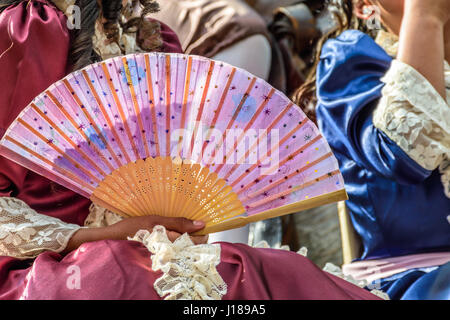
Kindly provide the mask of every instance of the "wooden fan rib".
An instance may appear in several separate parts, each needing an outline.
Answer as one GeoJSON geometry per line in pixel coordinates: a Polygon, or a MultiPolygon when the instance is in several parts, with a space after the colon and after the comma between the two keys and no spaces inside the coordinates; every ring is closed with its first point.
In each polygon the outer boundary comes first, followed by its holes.
{"type": "Polygon", "coordinates": [[[219,211],[219,217],[213,218],[209,220],[206,219],[202,220],[206,223],[205,228],[207,228],[225,221],[235,218],[235,217],[243,215],[245,212],[245,210],[240,202],[237,202],[227,205],[226,209],[222,210],[219,211]]]}
{"type": "Polygon", "coordinates": [[[145,182],[141,183],[144,191],[144,195],[143,195],[148,207],[150,208],[150,210],[149,214],[156,214],[157,212],[155,208],[154,204],[150,198],[151,191],[150,178],[149,178],[145,160],[141,159],[139,159],[136,163],[140,177],[140,178],[145,180],[143,181],[145,182]]]}
{"type": "Polygon", "coordinates": [[[316,183],[320,181],[322,181],[335,175],[340,174],[340,170],[335,170],[331,172],[330,172],[312,180],[306,182],[300,185],[284,191],[277,194],[275,194],[264,199],[251,203],[250,203],[246,205],[250,208],[254,208],[259,207],[270,202],[279,198],[290,194],[294,192],[298,191],[316,183]]]}
{"type": "MultiPolygon", "coordinates": [[[[113,151],[109,145],[107,141],[101,132],[96,123],[87,110],[87,108],[83,106],[83,104],[66,78],[62,80],[68,92],[72,92],[74,94],[71,94],[72,98],[86,117],[90,124],[90,125],[94,130],[103,143],[107,148],[108,152],[110,153],[111,157],[116,157],[113,151]]],[[[100,150],[97,149],[97,148],[94,142],[93,144],[101,157],[112,172],[114,168],[105,157],[100,150]]],[[[89,137],[87,137],[88,141],[90,141],[89,137]]]]}
{"type": "Polygon", "coordinates": [[[212,207],[208,209],[200,211],[200,214],[193,218],[193,220],[201,220],[205,222],[207,226],[218,223],[225,220],[244,214],[245,210],[241,202],[236,198],[235,193],[233,196],[229,195],[225,198],[219,203],[212,207]]]}
{"type": "MultiPolygon", "coordinates": [[[[318,135],[313,139],[311,140],[307,143],[299,148],[294,152],[286,157],[281,161],[278,163],[277,167],[281,167],[289,161],[293,159],[300,154],[317,142],[318,142],[324,138],[320,135],[318,135]]],[[[267,170],[267,175],[269,175],[275,171],[277,169],[274,167],[272,167],[267,170]]]]}
{"type": "MultiPolygon", "coordinates": [[[[277,168],[282,166],[293,159],[298,155],[304,152],[304,151],[315,143],[321,140],[322,136],[318,135],[307,143],[299,148],[293,153],[284,158],[284,159],[277,164],[277,168]]],[[[249,188],[256,184],[255,180],[245,186],[236,192],[240,194],[249,188]]],[[[272,174],[268,171],[273,171],[277,169],[274,167],[267,169],[267,171],[266,176],[272,174]]],[[[296,170],[299,171],[300,169],[300,172],[307,168],[311,166],[311,162],[310,164],[302,168],[296,170]]],[[[328,156],[322,156],[320,161],[329,157],[333,154],[329,153],[328,152],[328,156]]],[[[318,163],[318,159],[314,161],[314,163],[318,163]]],[[[266,192],[266,188],[262,188],[265,189],[266,192]]]]}
{"type": "MultiPolygon", "coordinates": [[[[113,86],[117,89],[113,93],[113,97],[115,96],[119,99],[117,100],[119,104],[118,106],[119,114],[123,114],[125,117],[122,119],[122,123],[125,127],[125,130],[128,137],[132,142],[131,146],[136,160],[141,158],[141,156],[138,145],[135,140],[138,140],[137,136],[132,133],[128,120],[134,115],[137,121],[141,120],[138,113],[136,114],[133,101],[133,107],[129,109],[128,100],[126,94],[133,82],[128,82],[127,69],[129,74],[128,62],[125,57],[121,59],[118,57],[112,60],[115,69],[120,71],[116,72],[121,75],[122,73],[122,66],[127,80],[125,85],[124,85],[119,76],[115,75],[118,84],[121,90],[117,90],[118,88],[117,86],[113,86]],[[119,92],[122,98],[123,104],[117,92],[119,92]],[[129,117],[125,116],[127,112],[129,117]],[[122,60],[125,59],[125,62],[122,60]],[[131,113],[134,112],[134,114],[131,113]]],[[[139,135],[141,135],[143,128],[141,129],[139,126],[139,135]]],[[[113,79],[111,82],[114,85],[113,79]]],[[[109,78],[112,79],[112,77],[109,78]]]]}
{"type": "Polygon", "coordinates": [[[47,138],[46,138],[27,123],[22,119],[20,118],[16,120],[19,123],[41,140],[46,143],[57,152],[64,158],[70,162],[74,167],[80,170],[87,176],[91,178],[95,183],[99,184],[102,181],[94,175],[92,174],[88,171],[75,160],[71,157],[66,155],[62,150],[53,143],[49,142],[47,138]]]}
{"type": "Polygon", "coordinates": [[[158,133],[157,127],[156,114],[155,106],[154,101],[155,101],[154,96],[154,94],[152,78],[150,62],[148,53],[145,56],[146,73],[147,77],[147,84],[148,92],[150,100],[149,101],[149,105],[152,117],[152,125],[154,137],[154,141],[156,148],[156,157],[160,156],[160,149],[158,133]]]}
{"type": "Polygon", "coordinates": [[[122,199],[122,201],[118,202],[115,207],[110,205],[111,208],[113,208],[111,211],[115,212],[114,208],[120,209],[118,210],[125,213],[128,216],[139,216],[139,212],[132,206],[131,207],[130,203],[133,199],[125,201],[125,193],[117,182],[116,179],[110,176],[103,181],[99,187],[95,189],[91,197],[92,198],[96,198],[101,199],[108,202],[108,199],[122,199]]]}
{"type": "Polygon", "coordinates": [[[149,175],[151,186],[152,184],[152,191],[151,198],[156,210],[158,213],[162,211],[162,206],[160,196],[160,185],[158,180],[159,178],[159,174],[157,166],[158,164],[156,160],[158,158],[152,158],[150,157],[145,160],[149,175]]]}
{"type": "Polygon", "coordinates": [[[39,154],[8,135],[3,138],[5,139],[16,145],[20,148],[27,152],[29,154],[37,158],[51,167],[64,176],[70,177],[71,179],[91,192],[94,190],[94,187],[86,183],[84,180],[80,179],[69,171],[56,165],[49,160],[39,154]]]}
{"type": "MultiPolygon", "coordinates": [[[[212,187],[210,188],[211,192],[207,198],[205,199],[205,203],[203,203],[201,207],[196,211],[192,212],[192,216],[196,216],[198,212],[199,212],[205,208],[210,208],[211,204],[217,195],[221,193],[222,191],[226,186],[226,182],[222,179],[217,179],[212,187]],[[213,190],[216,189],[216,191],[213,190]]],[[[232,191],[230,187],[228,187],[231,193],[231,191],[232,191]]]]}
{"type": "MultiPolygon", "coordinates": [[[[306,120],[302,121],[293,129],[280,140],[276,145],[271,148],[270,153],[271,154],[282,145],[296,132],[310,120],[306,118],[306,120]]],[[[255,164],[249,169],[240,176],[230,184],[234,188],[240,181],[246,177],[248,173],[256,169],[261,163],[261,162],[265,160],[269,157],[269,153],[267,153],[260,158],[262,159],[258,159],[257,163],[255,164]]]]}
{"type": "Polygon", "coordinates": [[[147,209],[147,214],[156,214],[156,211],[152,202],[150,199],[149,195],[151,187],[149,183],[149,178],[148,178],[145,166],[145,161],[141,159],[136,163],[136,176],[134,176],[135,179],[137,184],[140,185],[141,191],[140,189],[140,194],[144,201],[146,205],[147,209]],[[142,179],[144,179],[144,182],[142,182],[142,179]],[[137,179],[141,179],[140,181],[137,179]]]}
{"type": "Polygon", "coordinates": [[[102,207],[122,216],[123,217],[127,218],[132,217],[126,213],[121,209],[117,206],[114,206],[110,204],[113,203],[109,200],[111,200],[108,196],[106,200],[102,199],[99,198],[93,195],[90,198],[91,201],[96,204],[102,207]]]}
{"type": "MultiPolygon", "coordinates": [[[[221,148],[223,144],[224,139],[226,135],[227,130],[231,128],[240,112],[245,102],[250,94],[250,93],[254,87],[256,81],[256,77],[253,77],[241,100],[232,117],[229,122],[225,131],[222,135],[222,140],[219,146],[219,148],[221,148]]],[[[207,163],[210,163],[213,158],[214,158],[216,149],[213,149],[213,150],[212,154],[207,163]]]]}
{"type": "MultiPolygon", "coordinates": [[[[76,143],[70,139],[64,131],[55,123],[46,115],[33,103],[31,103],[31,108],[41,116],[44,121],[45,121],[61,135],[75,150],[78,149],[76,143]]],[[[102,176],[106,176],[107,174],[99,167],[97,165],[89,156],[85,154],[83,150],[79,149],[79,152],[82,158],[94,167],[102,176]]]]}
{"type": "Polygon", "coordinates": [[[196,179],[202,170],[201,166],[198,164],[193,164],[188,172],[188,175],[185,176],[186,182],[185,184],[184,195],[188,197],[187,201],[184,201],[183,205],[181,207],[178,212],[185,212],[187,207],[190,205],[193,200],[195,193],[196,195],[195,189],[196,179]]]}
{"type": "Polygon", "coordinates": [[[137,209],[137,211],[143,216],[151,210],[147,206],[143,198],[142,194],[137,187],[138,185],[137,181],[135,180],[132,171],[137,168],[134,162],[130,162],[129,164],[118,169],[116,173],[121,176],[125,183],[122,187],[124,189],[126,188],[128,194],[131,194],[135,200],[133,204],[137,209]]]}
{"type": "Polygon", "coordinates": [[[158,194],[160,199],[161,206],[161,210],[159,211],[163,215],[167,215],[167,194],[169,190],[168,185],[168,178],[166,174],[168,170],[166,166],[166,161],[167,157],[162,157],[156,159],[159,171],[159,179],[158,186],[160,190],[158,194]]]}
{"type": "Polygon", "coordinates": [[[199,207],[199,201],[200,203],[199,197],[203,199],[204,190],[206,182],[207,184],[209,173],[209,169],[205,167],[202,167],[196,178],[194,178],[196,185],[198,181],[198,177],[202,175],[206,175],[200,183],[195,189],[196,192],[192,195],[191,201],[187,203],[185,207],[183,208],[183,212],[187,212],[187,214],[192,211],[199,207]]]}
{"type": "MultiPolygon", "coordinates": [[[[243,157],[239,160],[237,164],[233,165],[233,167],[224,175],[224,179],[229,179],[229,178],[235,171],[239,166],[239,163],[243,163],[244,160],[247,159],[251,152],[257,147],[260,142],[262,138],[263,134],[259,135],[257,140],[246,152],[243,157]]],[[[293,106],[293,103],[289,103],[283,110],[272,122],[268,127],[266,131],[268,132],[272,130],[275,126],[293,106]]]]}
{"type": "Polygon", "coordinates": [[[157,214],[158,210],[159,210],[157,201],[156,201],[154,196],[155,190],[154,192],[155,187],[152,181],[154,175],[151,175],[150,168],[154,162],[154,158],[150,157],[138,160],[137,164],[140,168],[140,171],[145,179],[145,183],[144,185],[146,192],[145,197],[148,204],[151,209],[151,214],[157,214]]]}
{"type": "Polygon", "coordinates": [[[202,235],[238,228],[246,225],[250,223],[273,218],[297,212],[328,204],[349,199],[345,190],[345,188],[337,191],[326,194],[283,206],[278,208],[272,209],[256,214],[245,217],[239,217],[227,220],[217,224],[206,227],[199,231],[192,234],[193,236],[202,235]]]}
{"type": "MultiPolygon", "coordinates": [[[[216,110],[219,110],[215,114],[213,119],[210,125],[211,128],[214,128],[217,121],[221,112],[228,93],[233,80],[236,72],[236,68],[232,68],[232,70],[229,77],[228,78],[227,82],[216,110]]],[[[211,138],[211,131],[208,131],[207,136],[202,148],[202,154],[204,154],[205,149],[207,145],[207,141],[211,138]]],[[[210,160],[213,159],[213,155],[212,157],[211,155],[210,160]]]]}
{"type": "Polygon", "coordinates": [[[171,184],[170,201],[168,201],[168,210],[169,216],[173,216],[174,215],[174,211],[173,209],[176,202],[178,193],[177,192],[177,186],[179,182],[180,170],[181,165],[182,161],[181,158],[175,158],[174,161],[170,160],[172,164],[171,169],[171,179],[172,183],[171,184]]]}
{"type": "Polygon", "coordinates": [[[164,191],[163,196],[164,194],[163,203],[163,211],[166,217],[170,215],[169,209],[171,196],[172,187],[171,184],[173,183],[172,178],[172,162],[170,157],[164,157],[163,160],[163,172],[162,170],[163,183],[164,191]]]}
{"type": "Polygon", "coordinates": [[[95,190],[95,193],[101,191],[109,195],[108,189],[112,191],[110,196],[123,201],[120,201],[121,205],[126,207],[126,212],[130,215],[139,216],[141,211],[134,206],[134,202],[136,202],[137,196],[131,190],[127,184],[125,179],[122,175],[118,168],[114,173],[107,177],[102,181],[101,187],[95,190]],[[130,198],[126,197],[131,194],[130,198]],[[133,201],[133,205],[131,204],[133,201]]]}
{"type": "MultiPolygon", "coordinates": [[[[115,140],[119,147],[122,153],[122,154],[126,155],[127,153],[117,132],[107,112],[105,107],[98,94],[91,82],[91,80],[86,70],[82,70],[83,75],[90,89],[93,94],[96,101],[108,126],[108,128],[114,136],[115,140]]],[[[112,156],[118,167],[122,166],[124,164],[119,159],[114,152],[112,156]]]]}
{"type": "MultiPolygon", "coordinates": [[[[46,94],[57,107],[63,114],[70,123],[76,130],[85,140],[86,141],[90,141],[90,140],[83,130],[81,128],[63,106],[50,91],[46,91],[46,94]]],[[[95,144],[92,144],[92,149],[99,157],[108,168],[112,171],[114,170],[113,166],[107,161],[105,157],[95,144]]],[[[116,156],[113,153],[112,157],[116,156]]]]}
{"type": "MultiPolygon", "coordinates": [[[[215,62],[211,60],[209,64],[209,66],[206,80],[203,89],[203,91],[200,103],[199,108],[194,126],[194,130],[191,138],[190,149],[191,154],[194,147],[196,137],[200,121],[201,121],[205,104],[209,89],[215,63],[215,62]]],[[[197,162],[200,163],[201,161],[200,156],[201,158],[201,153],[199,158],[197,158],[197,162]]]]}
{"type": "Polygon", "coordinates": [[[181,212],[181,208],[185,205],[186,198],[185,194],[189,180],[188,178],[192,165],[184,161],[183,161],[180,168],[179,180],[177,186],[177,201],[175,204],[173,211],[174,213],[181,212]]]}
{"type": "MultiPolygon", "coordinates": [[[[250,129],[265,107],[275,92],[275,88],[272,88],[268,94],[266,99],[264,99],[264,100],[257,109],[255,113],[250,120],[243,130],[243,131],[240,136],[236,140],[233,146],[226,155],[227,160],[228,159],[237,147],[244,137],[245,136],[245,132],[250,129]]],[[[215,172],[219,173],[225,164],[224,162],[223,162],[216,167],[215,172]]]]}
{"type": "MultiPolygon", "coordinates": [[[[106,77],[109,88],[112,95],[118,111],[121,118],[122,124],[124,125],[126,133],[133,151],[136,158],[136,159],[140,159],[139,154],[133,139],[132,136],[124,111],[116,92],[115,89],[114,85],[112,81],[112,78],[106,65],[106,63],[102,63],[101,65],[104,73],[106,77]]],[[[123,154],[127,158],[127,163],[132,161],[129,157],[128,153],[123,154]]]]}
{"type": "MultiPolygon", "coordinates": [[[[300,168],[294,169],[295,171],[284,177],[279,179],[272,183],[268,184],[264,187],[252,193],[247,196],[249,198],[253,198],[266,192],[270,190],[284,182],[294,177],[310,168],[323,161],[333,156],[333,153],[328,153],[300,168]]],[[[236,192],[239,195],[257,183],[253,182],[236,192]]]]}
{"type": "MultiPolygon", "coordinates": [[[[180,127],[184,132],[186,122],[187,102],[189,95],[190,79],[191,75],[192,63],[192,57],[190,56],[189,55],[186,70],[185,82],[184,87],[183,97],[182,112],[180,127]]],[[[177,150],[177,156],[181,157],[181,153],[183,137],[184,136],[180,136],[178,143],[177,150]]]]}
{"type": "Polygon", "coordinates": [[[100,199],[104,202],[108,203],[108,207],[110,211],[117,213],[125,213],[125,216],[134,216],[130,212],[129,205],[116,201],[116,199],[122,199],[121,192],[114,188],[119,187],[114,183],[116,182],[112,183],[108,180],[114,180],[113,178],[109,177],[105,183],[105,179],[94,191],[90,197],[91,201],[95,200],[100,199]],[[114,184],[114,187],[110,186],[114,184]]]}
{"type": "Polygon", "coordinates": [[[193,216],[194,218],[198,217],[201,212],[205,209],[209,210],[210,208],[214,207],[218,203],[220,203],[227,197],[234,194],[231,187],[225,185],[225,187],[223,188],[202,207],[204,208],[199,209],[193,216]]]}
{"type": "MultiPolygon", "coordinates": [[[[141,138],[144,143],[145,153],[146,153],[146,157],[150,157],[150,153],[146,137],[143,132],[145,132],[139,105],[136,94],[132,79],[131,78],[131,71],[130,71],[128,62],[127,58],[123,57],[122,60],[124,67],[129,89],[133,104],[135,112],[138,122],[138,124],[140,131],[141,138]]],[[[137,62],[135,61],[135,62],[137,66],[137,62]]]]}
{"type": "Polygon", "coordinates": [[[165,55],[165,78],[166,100],[166,156],[170,156],[170,150],[171,140],[170,142],[171,126],[170,122],[171,116],[171,59],[170,55],[165,55]]]}

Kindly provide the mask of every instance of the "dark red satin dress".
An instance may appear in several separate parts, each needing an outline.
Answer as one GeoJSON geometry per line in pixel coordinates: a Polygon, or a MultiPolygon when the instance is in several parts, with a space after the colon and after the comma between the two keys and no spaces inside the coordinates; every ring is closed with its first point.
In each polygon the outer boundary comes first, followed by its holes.
{"type": "MultiPolygon", "coordinates": [[[[0,257],[0,299],[161,299],[153,288],[153,281],[162,274],[151,270],[150,252],[139,242],[109,240],[86,243],[75,251],[65,256],[52,252],[44,252],[32,261],[23,261],[9,257],[0,257]],[[80,267],[80,288],[67,286],[69,266],[80,267]]],[[[67,62],[69,39],[65,16],[52,5],[45,1],[26,1],[5,10],[0,16],[0,52],[5,52],[0,59],[0,68],[3,81],[0,93],[0,132],[1,136],[19,113],[32,99],[54,82],[66,75],[68,69],[67,62]]],[[[321,270],[307,259],[295,253],[269,249],[255,249],[245,245],[221,243],[221,262],[217,268],[229,288],[224,299],[378,299],[368,292],[321,270]]],[[[0,196],[13,196],[24,201],[39,213],[55,217],[67,222],[82,225],[87,215],[90,201],[0,156],[0,196]]],[[[166,52],[181,52],[181,47],[175,34],[163,24],[162,29],[166,52]]]]}

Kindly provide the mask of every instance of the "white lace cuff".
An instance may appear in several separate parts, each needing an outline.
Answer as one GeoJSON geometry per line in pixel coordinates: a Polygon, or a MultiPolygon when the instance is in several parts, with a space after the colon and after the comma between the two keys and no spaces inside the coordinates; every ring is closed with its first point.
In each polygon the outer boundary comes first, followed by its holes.
{"type": "MultiPolygon", "coordinates": [[[[436,124],[442,128],[446,132],[450,133],[450,110],[447,101],[443,98],[426,78],[419,72],[411,66],[398,60],[393,60],[390,69],[382,79],[383,82],[395,92],[396,100],[407,102],[424,114],[436,124]]],[[[444,67],[449,68],[446,62],[444,67]]]]}
{"type": "Polygon", "coordinates": [[[166,234],[166,229],[162,226],[155,226],[152,233],[146,230],[139,231],[131,240],[142,242],[152,254],[152,270],[155,271],[161,270],[164,274],[154,282],[154,287],[158,294],[166,300],[173,300],[177,299],[186,300],[219,300],[227,293],[227,286],[215,267],[220,263],[221,248],[219,244],[214,244],[194,245],[188,234],[184,234],[173,243],[168,238],[166,234]]]}
{"type": "Polygon", "coordinates": [[[37,213],[24,202],[16,198],[8,197],[0,197],[0,256],[8,256],[23,259],[29,259],[34,258],[44,251],[49,251],[60,252],[66,248],[68,242],[74,233],[81,228],[78,225],[65,223],[59,219],[37,213]]]}
{"type": "Polygon", "coordinates": [[[435,170],[445,161],[450,158],[450,107],[447,103],[427,80],[417,71],[407,64],[394,60],[390,69],[382,80],[385,84],[382,93],[382,97],[373,115],[373,122],[376,127],[381,130],[415,161],[424,168],[428,170],[435,170]]]}
{"type": "Polygon", "coordinates": [[[90,212],[84,222],[84,226],[86,226],[90,228],[95,227],[93,228],[100,227],[104,227],[112,225],[124,219],[123,217],[108,210],[96,204],[92,203],[89,209],[90,212]]]}

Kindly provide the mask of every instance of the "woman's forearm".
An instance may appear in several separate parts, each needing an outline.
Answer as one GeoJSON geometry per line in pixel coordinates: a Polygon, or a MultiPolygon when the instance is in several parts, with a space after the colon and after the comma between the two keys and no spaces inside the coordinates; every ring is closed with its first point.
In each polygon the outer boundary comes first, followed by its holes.
{"type": "MultiPolygon", "coordinates": [[[[130,237],[132,237],[140,230],[147,230],[151,232],[156,225],[163,225],[167,230],[167,236],[170,241],[175,241],[182,233],[193,233],[204,228],[205,224],[201,221],[193,221],[182,218],[172,218],[157,216],[143,216],[141,217],[134,217],[125,219],[109,226],[96,228],[82,228],[73,234],[66,247],[61,253],[65,254],[77,249],[79,247],[84,243],[103,240],[126,240],[130,237]]],[[[208,236],[191,236],[191,240],[196,244],[202,244],[208,242],[208,236]]]]}
{"type": "Polygon", "coordinates": [[[405,1],[405,12],[400,33],[399,51],[397,59],[411,66],[421,73],[433,86],[443,98],[446,95],[445,90],[444,63],[445,56],[444,35],[444,27],[445,23],[438,15],[423,8],[423,1],[405,1]]]}
{"type": "Polygon", "coordinates": [[[83,243],[103,240],[110,239],[114,239],[113,235],[108,232],[108,227],[103,227],[101,228],[82,228],[75,232],[70,239],[67,244],[66,248],[61,252],[63,255],[75,250],[83,244],[83,243]]]}

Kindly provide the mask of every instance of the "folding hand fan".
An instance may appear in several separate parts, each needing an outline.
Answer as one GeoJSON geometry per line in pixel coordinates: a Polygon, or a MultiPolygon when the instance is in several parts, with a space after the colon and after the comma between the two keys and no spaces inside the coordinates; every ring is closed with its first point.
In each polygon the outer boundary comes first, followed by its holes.
{"type": "Polygon", "coordinates": [[[125,217],[157,215],[203,220],[207,225],[199,234],[215,232],[341,200],[347,199],[337,162],[327,143],[313,123],[285,96],[262,80],[245,71],[224,63],[200,57],[177,54],[150,53],[118,57],[94,64],[71,74],[51,86],[28,105],[9,128],[0,142],[2,155],[60,184],[125,217]]]}

